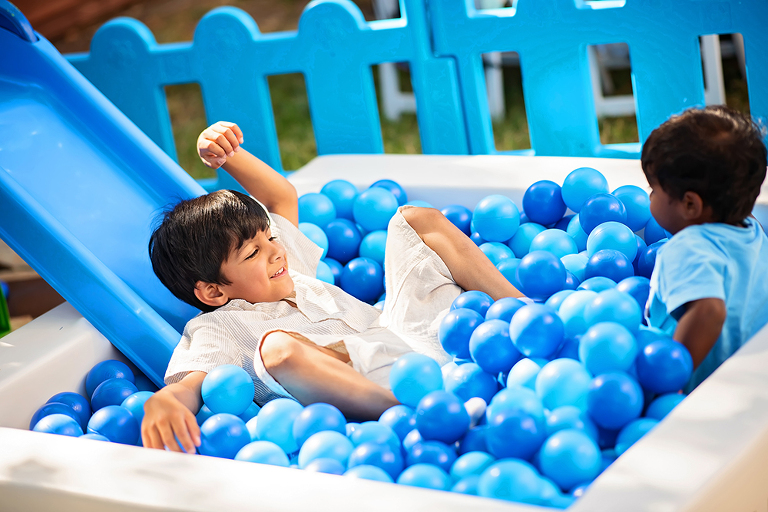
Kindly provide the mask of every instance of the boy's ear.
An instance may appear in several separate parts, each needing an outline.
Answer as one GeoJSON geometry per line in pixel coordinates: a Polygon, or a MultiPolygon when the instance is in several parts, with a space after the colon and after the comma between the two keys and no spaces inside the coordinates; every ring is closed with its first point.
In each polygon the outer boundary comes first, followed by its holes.
{"type": "Polygon", "coordinates": [[[706,206],[698,193],[691,191],[687,191],[681,200],[684,218],[687,220],[699,220],[705,212],[706,206]]]}
{"type": "Polygon", "coordinates": [[[203,303],[209,306],[216,307],[222,306],[228,302],[228,298],[226,295],[217,284],[198,281],[195,286],[195,296],[203,303]]]}

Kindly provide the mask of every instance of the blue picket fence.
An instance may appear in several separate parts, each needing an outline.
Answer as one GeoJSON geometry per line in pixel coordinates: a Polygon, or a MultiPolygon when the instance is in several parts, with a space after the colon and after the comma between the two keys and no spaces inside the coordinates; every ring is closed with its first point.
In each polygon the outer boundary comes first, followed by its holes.
{"type": "MultiPolygon", "coordinates": [[[[422,147],[424,154],[496,154],[482,68],[482,53],[513,50],[519,53],[532,154],[552,156],[603,156],[638,158],[640,144],[601,145],[587,56],[587,45],[623,42],[629,45],[638,129],[641,141],[668,116],[705,101],[699,35],[741,33],[744,38],[749,98],[752,115],[763,118],[768,112],[768,61],[763,54],[768,46],[768,1],[758,0],[517,0],[512,8],[475,10],[474,0],[400,0],[401,19],[366,22],[357,6],[348,0],[314,0],[304,9],[297,31],[262,34],[252,17],[233,6],[214,9],[199,22],[192,42],[157,44],[149,28],[134,19],[118,18],[101,27],[92,40],[90,53],[71,55],[67,59],[174,159],[176,154],[172,128],[163,87],[194,82],[200,85],[207,120],[234,120],[249,134],[248,149],[277,169],[282,169],[267,76],[300,72],[305,79],[318,154],[384,152],[371,66],[385,62],[408,62],[411,71],[422,147]]],[[[234,187],[232,179],[221,170],[216,187],[234,187]]]]}

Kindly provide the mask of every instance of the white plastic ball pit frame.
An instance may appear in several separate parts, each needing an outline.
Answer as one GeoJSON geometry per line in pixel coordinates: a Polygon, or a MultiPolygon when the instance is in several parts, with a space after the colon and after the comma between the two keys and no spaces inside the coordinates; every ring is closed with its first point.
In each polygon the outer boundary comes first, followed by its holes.
{"type": "MultiPolygon", "coordinates": [[[[65,303],[0,340],[0,511],[58,510],[62,511],[235,510],[352,512],[380,510],[502,511],[553,510],[467,496],[250,463],[184,455],[26,431],[32,413],[56,392],[69,391],[84,393],[84,376],[96,362],[123,356],[70,305],[65,303]]],[[[768,499],[768,475],[764,462],[768,457],[768,330],[767,326],[682,402],[670,415],[598,477],[584,496],[568,509],[574,512],[643,510],[664,511],[743,511],[766,510],[768,499]]],[[[520,206],[525,189],[535,181],[549,179],[561,184],[568,172],[587,165],[603,172],[612,190],[627,183],[649,189],[637,160],[545,157],[477,156],[340,155],[319,157],[289,177],[299,193],[316,192],[330,179],[347,179],[363,190],[380,178],[394,179],[406,189],[410,200],[423,199],[439,209],[454,202],[472,208],[483,197],[491,193],[508,195],[520,206]]],[[[754,214],[764,226],[768,224],[768,186],[763,186],[754,214]]]]}

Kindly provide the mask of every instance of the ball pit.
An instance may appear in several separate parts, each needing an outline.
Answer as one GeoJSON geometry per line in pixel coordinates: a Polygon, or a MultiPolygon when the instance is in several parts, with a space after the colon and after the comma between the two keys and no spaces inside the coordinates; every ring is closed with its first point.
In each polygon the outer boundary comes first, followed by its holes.
{"type": "MultiPolygon", "coordinates": [[[[642,328],[640,310],[648,294],[648,278],[660,241],[643,250],[644,242],[631,228],[643,222],[643,199],[636,189],[617,189],[612,196],[591,170],[581,170],[562,187],[541,181],[524,202],[524,216],[509,198],[490,196],[473,210],[455,204],[442,211],[461,231],[474,233],[503,275],[539,303],[530,304],[510,297],[495,301],[482,291],[461,293],[439,324],[438,340],[455,360],[441,369],[433,359],[414,353],[401,357],[390,370],[390,386],[401,404],[389,409],[376,421],[352,423],[330,404],[301,405],[289,399],[276,399],[260,409],[251,402],[252,387],[243,386],[243,369],[219,367],[206,378],[203,407],[197,416],[203,432],[202,454],[334,474],[564,508],[607,466],[648,431],[685,397],[678,392],[690,375],[685,352],[661,335],[642,328]],[[220,385],[240,397],[220,399],[210,388],[221,371],[220,385]],[[621,265],[589,264],[601,252],[621,261],[621,265]],[[616,205],[626,201],[626,218],[615,220],[616,205]],[[571,216],[556,199],[559,193],[561,203],[579,214],[571,216]],[[642,417],[645,400],[650,404],[642,417]]],[[[322,261],[327,279],[369,303],[382,299],[386,223],[403,197],[391,183],[379,183],[360,194],[349,182],[338,180],[322,188],[336,213],[328,221],[328,200],[313,197],[303,203],[314,206],[317,224],[303,229],[322,248],[324,233],[328,251],[322,261]]],[[[87,424],[90,437],[102,434],[111,441],[136,444],[143,405],[152,392],[134,391],[117,404],[93,408],[113,415],[106,420],[94,415],[87,424]],[[125,432],[113,425],[124,421],[125,432]]],[[[47,407],[69,425],[80,422],[92,401],[53,396],[47,407]]],[[[133,379],[119,362],[106,362],[88,374],[93,393],[104,381],[133,379]]],[[[36,421],[49,416],[43,409],[36,421]]]]}

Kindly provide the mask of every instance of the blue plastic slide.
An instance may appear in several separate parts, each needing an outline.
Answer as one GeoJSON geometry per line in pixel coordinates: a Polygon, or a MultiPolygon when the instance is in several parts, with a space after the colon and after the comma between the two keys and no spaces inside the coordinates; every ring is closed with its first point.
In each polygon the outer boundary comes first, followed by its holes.
{"type": "Polygon", "coordinates": [[[186,321],[198,311],[174,298],[153,274],[147,252],[149,234],[158,214],[170,203],[202,194],[204,190],[71,66],[50,43],[35,33],[21,13],[10,2],[0,0],[0,154],[0,237],[29,264],[107,338],[157,384],[161,384],[165,368],[186,321]]]}

